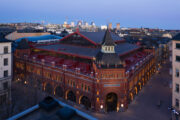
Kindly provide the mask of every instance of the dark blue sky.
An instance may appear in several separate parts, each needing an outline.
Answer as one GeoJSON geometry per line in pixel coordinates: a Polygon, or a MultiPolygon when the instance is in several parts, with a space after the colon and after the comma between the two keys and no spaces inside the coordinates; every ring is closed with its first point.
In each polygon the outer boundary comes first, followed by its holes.
{"type": "Polygon", "coordinates": [[[68,17],[68,22],[74,21],[77,22],[77,20],[83,20],[89,22],[94,21],[98,25],[103,25],[112,22],[114,26],[118,22],[124,27],[148,27],[153,28],[176,29],[180,29],[180,0],[0,0],[0,23],[13,22],[39,22],[43,20],[47,23],[63,23],[68,17]]]}

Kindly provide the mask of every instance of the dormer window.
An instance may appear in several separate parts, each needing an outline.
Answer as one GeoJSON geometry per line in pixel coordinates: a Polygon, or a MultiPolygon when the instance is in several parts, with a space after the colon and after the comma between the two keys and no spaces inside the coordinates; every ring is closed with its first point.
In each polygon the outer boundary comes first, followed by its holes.
{"type": "Polygon", "coordinates": [[[114,46],[102,46],[101,52],[102,51],[104,53],[115,53],[114,48],[114,46]]]}
{"type": "Polygon", "coordinates": [[[111,47],[111,51],[114,51],[114,47],[111,47]]]}
{"type": "Polygon", "coordinates": [[[110,47],[108,47],[108,51],[110,51],[110,47]]]}

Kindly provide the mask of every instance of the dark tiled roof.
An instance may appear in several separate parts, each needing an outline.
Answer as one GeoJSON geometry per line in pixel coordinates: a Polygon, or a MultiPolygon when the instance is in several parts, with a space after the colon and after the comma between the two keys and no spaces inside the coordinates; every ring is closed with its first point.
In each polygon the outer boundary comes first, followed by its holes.
{"type": "Polygon", "coordinates": [[[101,48],[88,48],[76,46],[67,45],[63,44],[56,44],[54,45],[41,46],[37,47],[37,48],[50,50],[58,52],[61,52],[73,54],[84,56],[93,57],[97,54],[100,49],[101,48]]]}
{"type": "Polygon", "coordinates": [[[114,41],[113,41],[110,33],[109,30],[106,30],[106,32],[103,39],[102,44],[102,45],[106,45],[113,46],[115,45],[114,41]]]}
{"type": "Polygon", "coordinates": [[[115,46],[115,52],[119,54],[120,56],[120,54],[124,54],[125,53],[136,49],[140,47],[138,46],[133,44],[125,43],[121,43],[115,46]]]}
{"type": "Polygon", "coordinates": [[[177,35],[173,37],[173,40],[180,40],[180,33],[177,34],[177,35]]]}
{"type": "Polygon", "coordinates": [[[1,38],[0,36],[0,43],[9,42],[13,42],[4,38],[1,38]]]}
{"type": "MultiPolygon", "coordinates": [[[[61,44],[57,44],[53,45],[39,46],[37,48],[43,49],[50,50],[58,52],[60,52],[74,54],[82,56],[92,57],[96,57],[97,53],[98,54],[101,49],[102,48],[88,48],[76,46],[61,44]]],[[[118,55],[123,54],[132,50],[139,48],[138,46],[132,44],[126,43],[122,43],[120,44],[119,44],[115,46],[115,50],[118,55]]]]}
{"type": "MultiPolygon", "coordinates": [[[[105,31],[101,31],[103,32],[80,32],[81,34],[93,41],[99,44],[101,44],[103,40],[105,33],[105,31]]],[[[122,38],[115,34],[111,32],[110,31],[111,36],[114,41],[123,40],[122,38]]]]}
{"type": "Polygon", "coordinates": [[[120,59],[118,55],[119,54],[113,53],[105,53],[99,52],[96,57],[98,62],[103,62],[103,64],[107,64],[111,65],[118,64],[120,63],[120,59]]]}

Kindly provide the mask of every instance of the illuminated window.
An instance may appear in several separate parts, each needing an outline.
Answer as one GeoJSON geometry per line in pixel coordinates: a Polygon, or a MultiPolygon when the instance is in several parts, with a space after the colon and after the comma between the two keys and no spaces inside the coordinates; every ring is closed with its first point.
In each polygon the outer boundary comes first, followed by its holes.
{"type": "Polygon", "coordinates": [[[108,47],[108,51],[110,51],[110,47],[108,47]]]}
{"type": "Polygon", "coordinates": [[[41,75],[41,70],[39,68],[37,71],[38,76],[39,75],[41,75]]]}
{"type": "Polygon", "coordinates": [[[107,47],[105,47],[105,51],[107,51],[107,47]]]}
{"type": "Polygon", "coordinates": [[[114,50],[113,48],[115,47],[111,47],[111,51],[115,51],[114,50]]]}

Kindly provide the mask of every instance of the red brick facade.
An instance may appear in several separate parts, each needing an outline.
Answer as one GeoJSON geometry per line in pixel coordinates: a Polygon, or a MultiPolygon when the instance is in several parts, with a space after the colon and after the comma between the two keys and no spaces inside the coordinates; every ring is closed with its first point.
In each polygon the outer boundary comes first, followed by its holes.
{"type": "MultiPolygon", "coordinates": [[[[21,82],[25,84],[29,84],[33,86],[37,86],[39,89],[44,91],[52,95],[73,101],[79,104],[83,104],[87,106],[96,111],[109,111],[113,110],[120,111],[124,110],[128,108],[128,104],[134,99],[134,97],[155,71],[155,61],[153,52],[151,51],[146,52],[143,60],[138,62],[134,67],[130,67],[130,70],[127,70],[125,62],[122,68],[107,68],[106,69],[99,67],[96,63],[96,58],[91,59],[74,56],[70,54],[68,55],[63,55],[67,58],[76,61],[80,60],[85,67],[87,63],[91,67],[86,69],[90,71],[84,74],[79,67],[75,67],[73,70],[68,68],[68,67],[65,63],[60,67],[57,66],[54,61],[48,61],[47,59],[48,57],[42,59],[38,56],[32,56],[37,54],[39,55],[43,54],[43,55],[56,57],[62,54],[55,52],[51,52],[39,49],[33,47],[25,50],[18,49],[15,51],[14,60],[14,80],[21,82]]],[[[127,56],[133,54],[131,53],[125,55],[127,56]]],[[[132,52],[136,54],[136,50],[132,52]]],[[[143,48],[139,50],[144,51],[143,48]]]]}

